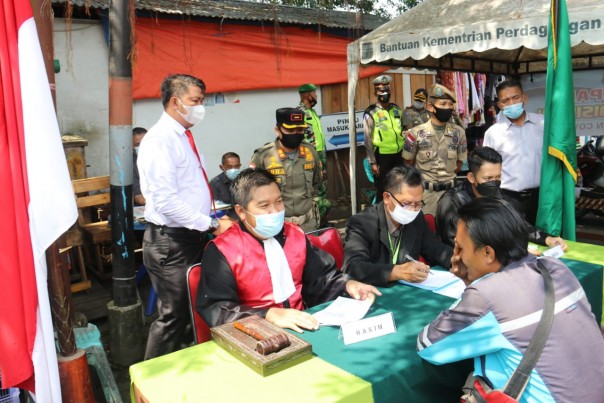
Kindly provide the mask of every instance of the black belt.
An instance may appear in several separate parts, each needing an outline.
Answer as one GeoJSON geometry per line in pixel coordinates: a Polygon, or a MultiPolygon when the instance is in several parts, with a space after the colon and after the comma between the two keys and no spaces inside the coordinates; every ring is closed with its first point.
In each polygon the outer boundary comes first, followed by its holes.
{"type": "Polygon", "coordinates": [[[527,190],[519,191],[514,191],[501,188],[502,193],[503,193],[510,196],[520,198],[529,198],[534,196],[538,194],[539,190],[538,186],[537,188],[525,189],[527,190]]]}
{"type": "Polygon", "coordinates": [[[207,234],[207,231],[200,231],[183,227],[170,227],[163,225],[159,225],[152,223],[148,223],[149,228],[158,232],[162,235],[166,234],[183,235],[198,236],[207,234]]]}
{"type": "Polygon", "coordinates": [[[424,189],[430,190],[437,191],[447,190],[453,187],[453,183],[451,182],[442,183],[440,182],[432,182],[424,181],[423,183],[424,189]]]}

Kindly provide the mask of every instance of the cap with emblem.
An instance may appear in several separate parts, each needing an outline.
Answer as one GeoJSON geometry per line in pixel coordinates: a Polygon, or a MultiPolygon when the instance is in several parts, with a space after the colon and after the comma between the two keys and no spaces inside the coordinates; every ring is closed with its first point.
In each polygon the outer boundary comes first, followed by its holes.
{"type": "Polygon", "coordinates": [[[287,107],[289,108],[281,108],[276,110],[276,117],[277,125],[283,127],[287,129],[300,128],[306,128],[307,125],[304,119],[304,113],[300,109],[287,107]]]}
{"type": "Polygon", "coordinates": [[[456,98],[455,96],[449,89],[442,85],[438,84],[433,84],[430,88],[429,92],[429,96],[430,98],[439,99],[449,99],[456,103],[456,98]]]}
{"type": "Polygon", "coordinates": [[[301,85],[298,89],[298,92],[301,93],[306,93],[314,91],[316,91],[317,87],[314,84],[310,83],[309,83],[301,85]]]}
{"type": "Polygon", "coordinates": [[[425,89],[421,88],[417,90],[416,89],[414,96],[414,100],[416,101],[425,102],[427,98],[427,92],[425,89]]]}
{"type": "Polygon", "coordinates": [[[387,75],[381,75],[376,78],[372,82],[374,86],[381,85],[388,85],[391,83],[392,79],[392,77],[387,75]]]}

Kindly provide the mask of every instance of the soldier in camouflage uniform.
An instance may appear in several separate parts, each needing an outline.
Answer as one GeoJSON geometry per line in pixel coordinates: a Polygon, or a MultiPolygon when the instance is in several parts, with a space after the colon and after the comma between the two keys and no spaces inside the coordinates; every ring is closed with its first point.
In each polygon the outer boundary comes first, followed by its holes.
{"type": "Polygon", "coordinates": [[[454,94],[442,85],[435,84],[430,88],[427,108],[431,115],[430,121],[405,132],[405,143],[403,151],[403,158],[407,164],[415,166],[422,174],[424,189],[423,199],[426,204],[422,211],[426,214],[435,215],[438,201],[445,191],[453,187],[456,173],[467,158],[467,144],[464,129],[457,125],[449,123],[456,100],[454,94]]]}
{"type": "Polygon", "coordinates": [[[305,132],[305,140],[315,147],[322,165],[322,180],[317,191],[317,202],[321,219],[324,219],[332,205],[327,196],[327,162],[326,147],[319,116],[313,108],[317,103],[317,99],[316,86],[311,83],[299,86],[298,90],[300,97],[300,103],[297,107],[304,112],[307,125],[305,132]]]}
{"type": "Polygon", "coordinates": [[[321,163],[314,147],[304,141],[304,131],[307,126],[304,120],[304,115],[298,108],[281,108],[276,111],[277,124],[275,130],[277,137],[275,141],[266,144],[254,152],[250,166],[266,169],[274,175],[280,187],[285,207],[285,221],[297,224],[306,232],[318,229],[319,218],[316,195],[321,181],[321,163]]]}
{"type": "Polygon", "coordinates": [[[413,106],[405,107],[403,114],[403,126],[405,130],[409,130],[414,127],[419,125],[425,123],[430,120],[430,116],[429,112],[425,109],[425,105],[427,98],[427,91],[422,88],[415,91],[413,106]]]}

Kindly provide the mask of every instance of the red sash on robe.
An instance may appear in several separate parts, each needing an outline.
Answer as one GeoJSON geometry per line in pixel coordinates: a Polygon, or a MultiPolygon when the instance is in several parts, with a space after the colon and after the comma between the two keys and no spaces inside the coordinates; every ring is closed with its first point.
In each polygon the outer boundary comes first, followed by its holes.
{"type": "MultiPolygon", "coordinates": [[[[271,278],[265,255],[264,249],[257,239],[241,229],[236,223],[220,236],[213,240],[219,251],[223,254],[230,266],[236,280],[239,298],[242,304],[256,308],[284,307],[282,303],[275,303],[271,278]]],[[[291,270],[295,291],[289,298],[290,307],[299,310],[304,309],[301,293],[303,272],[306,261],[306,238],[302,230],[297,226],[286,222],[284,224],[286,240],[283,249],[291,270]]]]}

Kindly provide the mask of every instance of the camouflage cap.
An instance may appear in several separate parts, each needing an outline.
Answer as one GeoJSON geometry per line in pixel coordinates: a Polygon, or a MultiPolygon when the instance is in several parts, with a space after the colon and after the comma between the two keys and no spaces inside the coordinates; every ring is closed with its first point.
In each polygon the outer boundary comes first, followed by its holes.
{"type": "Polygon", "coordinates": [[[414,100],[422,102],[425,102],[427,98],[427,91],[423,88],[419,88],[421,89],[416,90],[414,96],[414,100]]]}
{"type": "Polygon", "coordinates": [[[283,127],[287,129],[300,128],[306,128],[307,125],[304,119],[304,112],[297,108],[286,107],[288,108],[281,108],[276,110],[276,117],[277,125],[283,127]]]}
{"type": "Polygon", "coordinates": [[[439,99],[449,99],[456,103],[456,98],[454,94],[447,88],[444,86],[440,84],[433,84],[430,88],[429,92],[429,96],[430,98],[439,99]]]}
{"type": "Polygon", "coordinates": [[[374,86],[381,85],[388,85],[391,83],[392,79],[392,77],[388,75],[381,75],[376,78],[372,82],[374,86]]]}
{"type": "Polygon", "coordinates": [[[309,83],[301,85],[298,89],[298,92],[301,93],[306,93],[314,91],[316,91],[317,87],[314,84],[310,83],[309,83]]]}

